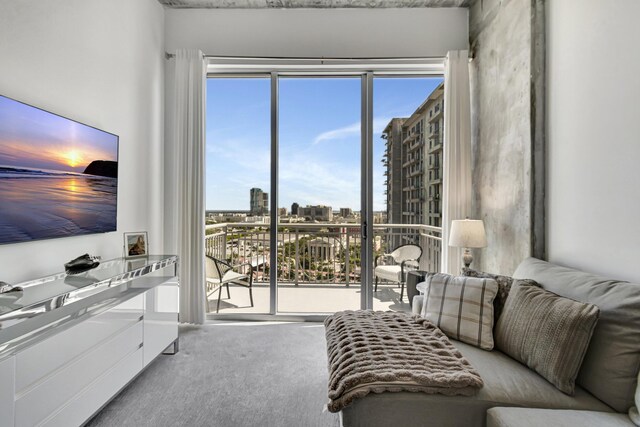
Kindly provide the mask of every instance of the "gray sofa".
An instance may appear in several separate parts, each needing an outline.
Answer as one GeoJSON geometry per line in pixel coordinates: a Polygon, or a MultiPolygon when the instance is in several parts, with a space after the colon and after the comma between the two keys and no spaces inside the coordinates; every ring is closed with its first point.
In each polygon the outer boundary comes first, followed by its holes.
{"type": "MultiPolygon", "coordinates": [[[[625,412],[633,405],[640,363],[640,285],[612,280],[530,258],[523,261],[514,274],[515,278],[533,279],[552,292],[576,300],[596,304],[600,309],[600,317],[578,377],[574,396],[566,395],[529,368],[497,350],[487,351],[453,340],[454,344],[476,369],[484,380],[484,387],[474,396],[449,396],[407,392],[372,394],[358,400],[341,412],[342,425],[346,427],[365,426],[487,426],[494,427],[539,426],[635,426],[625,412]]],[[[421,296],[414,298],[414,310],[420,310],[421,296]]]]}

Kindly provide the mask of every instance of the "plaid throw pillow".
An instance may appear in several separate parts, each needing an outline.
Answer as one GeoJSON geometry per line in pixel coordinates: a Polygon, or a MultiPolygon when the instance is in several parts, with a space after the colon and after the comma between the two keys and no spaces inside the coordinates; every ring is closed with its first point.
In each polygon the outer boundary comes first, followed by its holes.
{"type": "MultiPolygon", "coordinates": [[[[495,323],[496,323],[502,312],[512,285],[515,279],[513,277],[488,273],[467,268],[462,268],[462,275],[467,277],[484,278],[490,278],[495,280],[498,285],[498,292],[494,301],[494,311],[495,323]]],[[[532,279],[523,279],[518,281],[520,282],[539,287],[540,285],[532,279]]]]}
{"type": "Polygon", "coordinates": [[[440,273],[426,278],[427,288],[425,292],[422,316],[433,323],[449,337],[478,347],[487,350],[492,350],[494,346],[493,333],[494,311],[493,302],[498,290],[498,285],[495,280],[488,278],[457,277],[440,273]]]}

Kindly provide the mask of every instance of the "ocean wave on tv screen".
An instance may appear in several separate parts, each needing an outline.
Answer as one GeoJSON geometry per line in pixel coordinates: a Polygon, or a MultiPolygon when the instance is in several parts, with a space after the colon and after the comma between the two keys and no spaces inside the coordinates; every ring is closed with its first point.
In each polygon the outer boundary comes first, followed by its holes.
{"type": "Polygon", "coordinates": [[[0,178],[29,178],[48,177],[53,178],[58,177],[81,176],[84,174],[64,171],[58,171],[45,169],[41,169],[22,167],[0,166],[0,178]]]}

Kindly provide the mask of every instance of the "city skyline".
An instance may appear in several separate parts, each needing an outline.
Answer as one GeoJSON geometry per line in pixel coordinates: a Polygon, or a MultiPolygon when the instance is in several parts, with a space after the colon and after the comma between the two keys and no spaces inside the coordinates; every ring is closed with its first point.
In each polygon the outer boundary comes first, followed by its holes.
{"type": "MultiPolygon", "coordinates": [[[[284,78],[280,80],[279,191],[278,205],[288,207],[296,201],[300,206],[313,205],[328,205],[335,209],[348,208],[360,211],[360,78],[316,78],[312,79],[284,78]]],[[[208,80],[207,117],[207,175],[206,210],[248,210],[248,193],[250,188],[260,188],[266,193],[270,193],[270,80],[261,78],[241,79],[214,78],[208,80]]],[[[374,211],[384,211],[386,207],[384,192],[384,168],[380,162],[385,150],[384,141],[380,137],[383,129],[392,117],[409,117],[443,79],[439,78],[378,78],[374,83],[374,211]]]]}

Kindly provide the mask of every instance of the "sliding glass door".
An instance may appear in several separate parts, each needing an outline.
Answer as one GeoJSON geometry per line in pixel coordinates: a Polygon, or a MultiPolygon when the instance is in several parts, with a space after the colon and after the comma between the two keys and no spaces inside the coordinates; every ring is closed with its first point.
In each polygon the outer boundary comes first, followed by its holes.
{"type": "Polygon", "coordinates": [[[329,313],[341,310],[360,308],[360,281],[361,215],[361,77],[280,77],[279,82],[278,113],[278,179],[278,313],[329,313]]]}
{"type": "Polygon", "coordinates": [[[423,255],[413,268],[436,270],[439,263],[439,243],[442,148],[442,77],[375,77],[371,72],[317,75],[272,72],[268,75],[209,77],[207,111],[207,222],[206,251],[209,256],[227,262],[237,274],[250,277],[251,288],[231,284],[228,290],[211,287],[208,298],[209,313],[238,316],[269,314],[303,315],[328,313],[348,309],[370,308],[384,310],[411,311],[405,275],[399,280],[377,274],[375,266],[395,267],[401,263],[385,255],[406,244],[418,245],[423,255]]]}
{"type": "Polygon", "coordinates": [[[207,83],[206,178],[206,223],[205,252],[208,258],[209,270],[214,269],[213,274],[217,273],[217,267],[226,268],[223,263],[234,266],[237,274],[251,274],[251,288],[231,284],[228,290],[211,284],[207,286],[207,313],[242,314],[266,314],[270,313],[269,258],[269,208],[271,164],[270,160],[271,142],[270,130],[271,112],[270,104],[271,80],[267,75],[258,77],[210,78],[207,83]]]}
{"type": "Polygon", "coordinates": [[[415,78],[382,77],[374,79],[374,90],[373,103],[374,109],[373,162],[374,214],[373,262],[374,274],[373,309],[378,310],[411,311],[411,299],[416,293],[417,276],[411,270],[417,270],[434,272],[439,271],[440,257],[441,198],[442,190],[442,136],[444,93],[444,83],[442,77],[421,77],[415,78]]]}

